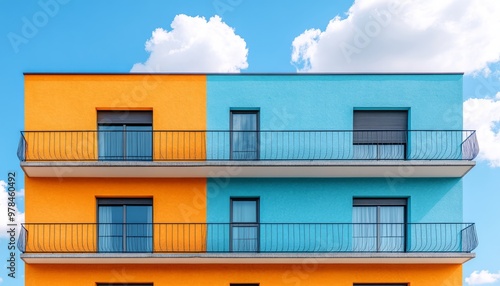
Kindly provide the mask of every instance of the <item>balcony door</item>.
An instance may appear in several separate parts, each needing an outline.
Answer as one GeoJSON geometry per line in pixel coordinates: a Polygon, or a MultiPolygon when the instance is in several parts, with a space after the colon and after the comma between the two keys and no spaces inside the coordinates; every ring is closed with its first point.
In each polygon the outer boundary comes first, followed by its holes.
{"type": "Polygon", "coordinates": [[[98,130],[99,152],[99,160],[112,161],[147,161],[152,160],[152,111],[98,111],[98,130]]]}
{"type": "Polygon", "coordinates": [[[353,251],[366,252],[405,252],[405,246],[406,199],[353,199],[353,251]]]}
{"type": "Polygon", "coordinates": [[[353,131],[354,159],[373,160],[406,159],[407,144],[408,112],[405,110],[354,110],[353,131]]]}
{"type": "Polygon", "coordinates": [[[231,226],[230,235],[231,245],[230,250],[234,252],[256,252],[259,248],[259,200],[256,198],[231,198],[231,226]]]}
{"type": "Polygon", "coordinates": [[[231,144],[231,160],[255,160],[259,159],[259,115],[258,111],[231,111],[231,132],[230,136],[231,144]]]}
{"type": "Polygon", "coordinates": [[[98,199],[98,246],[99,252],[138,252],[143,253],[148,252],[152,252],[152,199],[98,199]]]}

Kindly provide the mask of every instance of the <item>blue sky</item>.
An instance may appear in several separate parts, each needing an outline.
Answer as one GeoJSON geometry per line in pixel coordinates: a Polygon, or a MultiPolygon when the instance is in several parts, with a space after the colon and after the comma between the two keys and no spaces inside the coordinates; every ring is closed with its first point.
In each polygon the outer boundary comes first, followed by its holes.
{"type": "MultiPolygon", "coordinates": [[[[126,72],[142,68],[165,71],[194,71],[286,72],[399,71],[462,71],[466,73],[464,80],[464,96],[465,128],[477,129],[482,151],[476,166],[464,179],[464,222],[476,222],[480,241],[476,258],[464,265],[464,280],[467,276],[471,285],[500,285],[499,237],[500,197],[500,48],[498,33],[500,26],[500,5],[494,0],[400,1],[395,7],[391,0],[363,1],[356,2],[341,0],[294,1],[234,0],[148,1],[110,0],[106,1],[50,0],[31,1],[5,0],[0,2],[1,111],[0,118],[2,134],[0,142],[0,180],[6,180],[8,171],[15,171],[18,175],[17,187],[23,189],[22,174],[16,154],[20,131],[23,127],[23,72],[126,72]],[[162,57],[180,46],[186,48],[171,57],[162,57]],[[192,38],[198,39],[197,44],[189,45],[192,38]],[[144,45],[151,38],[148,52],[144,45]],[[205,17],[196,20],[195,16],[205,17]]],[[[22,264],[18,259],[15,279],[8,277],[6,267],[0,269],[1,285],[23,285],[22,264]]],[[[7,257],[4,217],[0,237],[0,258],[3,262],[7,257]]],[[[23,193],[18,196],[19,218],[23,211],[23,193]]]]}

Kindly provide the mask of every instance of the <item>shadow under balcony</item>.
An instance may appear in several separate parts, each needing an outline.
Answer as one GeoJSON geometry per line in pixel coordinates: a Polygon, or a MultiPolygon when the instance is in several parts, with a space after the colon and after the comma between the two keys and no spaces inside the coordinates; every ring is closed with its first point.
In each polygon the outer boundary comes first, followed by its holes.
{"type": "Polygon", "coordinates": [[[474,223],[410,223],[402,224],[304,223],[260,223],[256,224],[228,223],[167,223],[133,224],[59,223],[27,223],[23,226],[18,242],[18,248],[24,253],[20,256],[26,263],[33,264],[206,264],[219,264],[275,264],[317,263],[340,264],[392,264],[396,263],[411,264],[461,264],[476,256],[472,252],[477,246],[478,242],[474,223]]]}
{"type": "Polygon", "coordinates": [[[322,130],[318,131],[23,131],[17,152],[24,172],[30,177],[189,177],[463,177],[475,164],[474,160],[479,150],[475,131],[450,130],[432,131],[425,130],[353,131],[322,130]]]}

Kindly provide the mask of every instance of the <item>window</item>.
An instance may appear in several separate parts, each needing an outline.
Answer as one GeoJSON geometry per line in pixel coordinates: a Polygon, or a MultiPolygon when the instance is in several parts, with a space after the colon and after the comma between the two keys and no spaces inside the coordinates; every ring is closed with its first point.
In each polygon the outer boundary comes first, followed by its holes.
{"type": "Polygon", "coordinates": [[[99,160],[130,160],[145,161],[152,160],[152,111],[98,111],[97,117],[98,125],[99,160]]]}
{"type": "Polygon", "coordinates": [[[366,111],[354,110],[353,133],[354,159],[406,159],[407,140],[408,112],[404,110],[389,110],[366,111]]]}
{"type": "Polygon", "coordinates": [[[152,199],[98,199],[98,246],[99,252],[152,252],[152,199]]]}
{"type": "Polygon", "coordinates": [[[232,198],[231,201],[231,240],[231,246],[230,250],[236,252],[254,252],[258,251],[259,245],[258,236],[259,238],[259,200],[255,198],[250,199],[244,198],[232,198]]]}
{"type": "Polygon", "coordinates": [[[259,119],[259,115],[258,111],[231,111],[231,132],[230,136],[231,144],[231,159],[236,160],[255,160],[259,159],[259,119]]]}
{"type": "Polygon", "coordinates": [[[401,252],[405,251],[405,235],[406,209],[407,199],[355,199],[353,201],[353,251],[368,252],[401,252]]]}

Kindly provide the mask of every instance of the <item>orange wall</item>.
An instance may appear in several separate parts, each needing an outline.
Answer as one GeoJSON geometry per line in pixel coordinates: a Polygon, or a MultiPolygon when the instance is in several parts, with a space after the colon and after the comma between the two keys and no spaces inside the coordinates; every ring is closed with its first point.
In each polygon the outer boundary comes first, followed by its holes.
{"type": "Polygon", "coordinates": [[[133,109],[153,109],[153,128],[157,130],[165,129],[178,130],[206,130],[206,75],[153,75],[137,74],[115,75],[27,75],[25,77],[25,130],[96,130],[97,109],[116,109],[120,110],[133,109]]]}
{"type": "Polygon", "coordinates": [[[205,179],[154,179],[88,178],[26,178],[25,186],[26,190],[25,206],[26,212],[26,222],[66,222],[70,223],[85,222],[96,222],[96,198],[132,198],[136,197],[153,198],[154,222],[206,222],[206,210],[205,179]]]}
{"type": "MultiPolygon", "coordinates": [[[[153,129],[158,130],[206,130],[206,77],[202,75],[154,75],[138,74],[114,75],[29,75],[25,76],[25,130],[56,130],[60,131],[77,130],[97,130],[97,110],[153,110],[153,129]]],[[[26,196],[25,201],[27,223],[42,223],[46,222],[59,223],[96,223],[96,198],[121,198],[144,197],[153,198],[153,221],[157,223],[178,222],[206,222],[206,179],[108,179],[88,178],[82,179],[60,178],[31,178],[25,177],[26,196]]],[[[27,146],[27,157],[33,159],[40,155],[44,159],[97,160],[97,143],[95,133],[37,133],[26,134],[27,146]]],[[[53,237],[48,240],[46,226],[27,226],[30,233],[28,246],[48,247],[43,241],[58,244],[71,244],[69,239],[77,237],[82,240],[70,249],[81,252],[80,244],[90,250],[95,249],[96,230],[94,225],[78,227],[57,226],[50,231],[60,233],[67,239],[60,241],[53,237]],[[44,233],[43,237],[37,237],[33,233],[44,233]],[[82,230],[87,236],[82,237],[82,230]]],[[[166,137],[162,134],[156,134],[154,144],[155,159],[172,159],[172,154],[181,154],[171,143],[168,150],[162,147],[167,142],[177,142],[181,135],[176,134],[166,137]]],[[[204,149],[182,149],[189,153],[190,158],[203,159],[204,149]]],[[[196,142],[203,142],[203,134],[196,133],[196,142]]],[[[155,243],[162,242],[155,238],[155,243]]]]}
{"type": "Polygon", "coordinates": [[[181,285],[192,285],[229,286],[229,283],[258,283],[262,286],[293,285],[310,286],[351,286],[355,283],[408,283],[412,286],[449,286],[462,284],[461,265],[318,265],[306,263],[302,265],[77,265],[26,265],[26,286],[50,285],[57,286],[65,286],[69,284],[76,286],[95,286],[95,282],[121,283],[126,282],[153,282],[154,286],[181,285]]]}
{"type": "MultiPolygon", "coordinates": [[[[179,129],[186,130],[206,130],[206,75],[157,75],[137,74],[115,75],[27,75],[25,77],[25,130],[97,130],[97,109],[146,109],[153,110],[153,128],[157,130],[179,129]]],[[[26,195],[26,222],[96,222],[96,197],[153,197],[154,222],[206,222],[205,179],[97,179],[93,178],[79,179],[57,179],[31,178],[25,177],[26,195]]],[[[70,147],[75,141],[60,141],[70,147]]],[[[51,142],[58,141],[52,136],[51,142]]],[[[44,149],[37,145],[38,150],[44,149]]]]}
{"type": "MultiPolygon", "coordinates": [[[[97,160],[97,110],[153,110],[153,130],[206,130],[206,75],[151,75],[137,74],[115,75],[27,75],[25,77],[25,121],[26,159],[31,160],[97,160]],[[28,131],[48,131],[34,133],[28,131]],[[49,132],[55,130],[64,132],[49,132]]],[[[205,157],[205,136],[204,132],[194,133],[168,133],[160,132],[153,135],[154,160],[168,160],[181,158],[202,161],[205,157]],[[182,142],[192,142],[188,147],[182,142]]]]}
{"type": "Polygon", "coordinates": [[[192,225],[180,227],[162,223],[206,223],[206,204],[205,179],[129,179],[65,178],[60,180],[55,178],[26,178],[25,182],[26,190],[25,202],[28,239],[26,248],[28,252],[48,251],[53,252],[63,251],[92,252],[97,251],[97,229],[95,224],[97,220],[97,198],[153,198],[153,215],[154,249],[158,251],[177,250],[204,251],[206,243],[203,239],[206,232],[204,225],[192,225]],[[41,223],[70,223],[68,224],[45,225],[41,223]],[[179,236],[184,239],[179,242],[179,236]]]}

